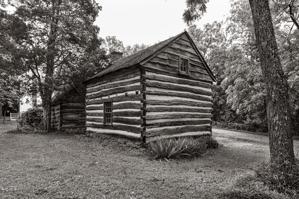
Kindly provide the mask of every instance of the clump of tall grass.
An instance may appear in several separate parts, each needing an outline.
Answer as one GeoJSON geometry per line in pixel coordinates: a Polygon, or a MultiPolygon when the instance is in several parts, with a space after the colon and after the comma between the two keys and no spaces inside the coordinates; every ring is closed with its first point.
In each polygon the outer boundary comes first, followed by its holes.
{"type": "Polygon", "coordinates": [[[208,139],[204,137],[202,138],[178,138],[164,139],[153,141],[149,143],[148,147],[151,153],[155,159],[170,159],[186,157],[195,157],[200,156],[206,152],[208,147],[207,140],[208,139]]]}

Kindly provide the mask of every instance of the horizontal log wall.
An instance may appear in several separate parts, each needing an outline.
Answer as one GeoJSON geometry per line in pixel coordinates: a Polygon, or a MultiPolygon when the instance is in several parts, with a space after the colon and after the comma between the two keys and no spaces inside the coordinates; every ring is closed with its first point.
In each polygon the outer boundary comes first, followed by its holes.
{"type": "Polygon", "coordinates": [[[116,134],[136,138],[141,138],[141,130],[142,132],[141,123],[141,93],[140,72],[138,68],[134,67],[128,69],[124,69],[105,76],[98,80],[87,85],[86,104],[86,128],[87,132],[95,133],[116,134]],[[104,125],[104,102],[111,101],[113,102],[112,110],[113,108],[113,125],[104,125]]]}
{"type": "Polygon", "coordinates": [[[185,35],[184,37],[179,38],[171,44],[161,52],[150,60],[150,61],[143,64],[148,68],[156,69],[162,72],[169,74],[177,75],[178,73],[179,58],[188,58],[189,62],[189,68],[190,76],[187,78],[205,82],[212,83],[212,80],[207,71],[202,61],[199,57],[196,52],[193,48],[192,45],[185,35]]]}
{"type": "Polygon", "coordinates": [[[81,129],[85,128],[85,104],[83,103],[77,103],[71,102],[73,103],[63,102],[65,103],[61,104],[61,128],[62,130],[75,129],[81,129]]]}
{"type": "Polygon", "coordinates": [[[160,72],[146,71],[146,100],[147,104],[146,109],[146,133],[147,141],[158,139],[157,137],[164,138],[186,136],[193,136],[205,134],[210,134],[211,126],[212,97],[211,85],[207,83],[205,84],[184,78],[178,77],[172,75],[158,74],[160,72]]]}
{"type": "Polygon", "coordinates": [[[55,105],[57,106],[52,106],[51,109],[51,128],[54,130],[60,130],[61,125],[60,116],[60,105],[55,105]]]}
{"type": "Polygon", "coordinates": [[[145,70],[145,79],[144,83],[146,86],[145,94],[146,93],[146,142],[150,141],[165,138],[187,136],[199,136],[211,133],[212,90],[212,80],[199,57],[186,36],[178,39],[172,44],[157,55],[144,64],[145,70]],[[179,62],[179,57],[185,58],[189,58],[189,76],[180,75],[178,70],[179,62]]]}

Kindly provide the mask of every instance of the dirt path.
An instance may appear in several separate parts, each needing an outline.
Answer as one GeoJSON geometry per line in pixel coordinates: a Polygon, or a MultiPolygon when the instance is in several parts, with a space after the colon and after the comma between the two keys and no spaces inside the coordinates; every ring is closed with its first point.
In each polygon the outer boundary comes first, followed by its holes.
{"type": "MultiPolygon", "coordinates": [[[[126,199],[145,198],[214,198],[216,193],[230,186],[239,178],[253,173],[253,169],[261,162],[267,160],[268,156],[267,142],[265,137],[239,133],[217,129],[214,129],[215,138],[224,145],[217,150],[211,150],[201,158],[190,160],[155,161],[150,159],[142,148],[136,143],[120,138],[114,138],[106,137],[93,139],[82,136],[72,136],[52,134],[48,135],[24,134],[10,134],[2,133],[0,137],[0,198],[106,198],[122,198],[126,199]]],[[[296,142],[297,157],[299,143],[296,142]]]]}
{"type": "MultiPolygon", "coordinates": [[[[269,154],[269,144],[268,146],[269,141],[267,136],[253,134],[228,130],[227,130],[215,128],[213,130],[213,136],[217,138],[217,140],[221,141],[223,144],[238,147],[238,145],[244,146],[244,148],[242,147],[240,148],[246,150],[247,147],[249,151],[250,151],[254,150],[249,146],[257,146],[261,149],[267,154],[269,154]]],[[[299,157],[299,140],[294,140],[294,144],[295,152],[296,157],[299,157]]]]}

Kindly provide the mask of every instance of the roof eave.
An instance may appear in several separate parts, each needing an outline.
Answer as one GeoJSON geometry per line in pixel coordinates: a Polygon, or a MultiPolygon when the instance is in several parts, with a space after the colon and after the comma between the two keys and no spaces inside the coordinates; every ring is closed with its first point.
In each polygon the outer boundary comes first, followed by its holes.
{"type": "Polygon", "coordinates": [[[186,30],[185,32],[186,34],[197,53],[201,59],[201,61],[202,61],[210,76],[213,81],[216,82],[216,78],[212,71],[206,62],[204,58],[201,54],[199,50],[194,42],[192,38],[186,30]]]}
{"type": "Polygon", "coordinates": [[[141,61],[140,64],[143,65],[158,54],[170,44],[181,36],[185,33],[185,31],[183,32],[172,38],[172,39],[159,49],[150,56],[149,56],[141,61]]]}
{"type": "MultiPolygon", "coordinates": [[[[185,33],[185,31],[181,33],[176,36],[172,39],[168,41],[165,45],[162,46],[153,53],[140,61],[139,62],[132,65],[127,66],[126,68],[132,67],[138,65],[136,66],[141,66],[153,57],[155,56],[171,43],[185,33]]],[[[121,69],[118,69],[118,70],[109,72],[102,75],[100,75],[98,74],[90,78],[83,82],[84,84],[88,84],[91,81],[97,78],[99,78],[112,72],[116,72],[117,71],[121,69]]],[[[104,70],[100,72],[100,73],[104,71],[105,70],[107,69],[104,69],[104,70]]]]}

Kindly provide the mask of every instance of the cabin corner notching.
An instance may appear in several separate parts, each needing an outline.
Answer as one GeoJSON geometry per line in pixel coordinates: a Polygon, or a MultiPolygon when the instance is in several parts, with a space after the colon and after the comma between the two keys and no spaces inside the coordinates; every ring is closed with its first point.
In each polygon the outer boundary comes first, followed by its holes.
{"type": "Polygon", "coordinates": [[[96,133],[117,134],[140,139],[146,142],[164,138],[209,135],[211,134],[212,84],[216,79],[197,49],[188,32],[184,32],[176,36],[152,46],[133,55],[118,60],[109,67],[93,77],[86,81],[86,130],[91,133],[96,133]]]}

